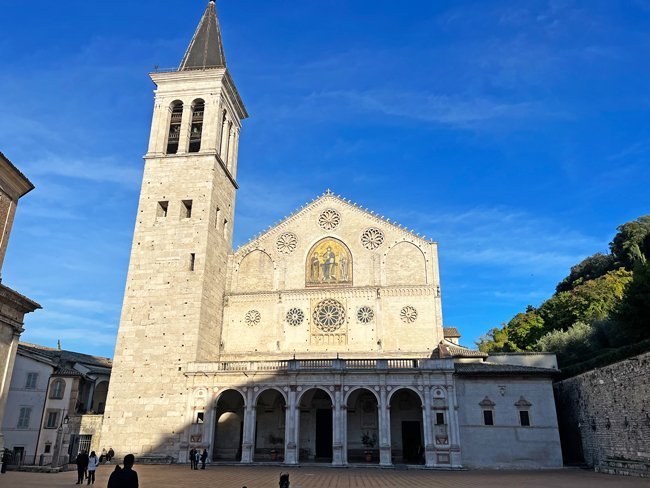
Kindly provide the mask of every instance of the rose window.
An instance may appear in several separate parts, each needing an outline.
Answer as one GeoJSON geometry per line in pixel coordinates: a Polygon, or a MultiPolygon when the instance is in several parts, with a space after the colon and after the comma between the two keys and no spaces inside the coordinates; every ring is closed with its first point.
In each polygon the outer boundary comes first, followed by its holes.
{"type": "Polygon", "coordinates": [[[295,250],[297,246],[297,238],[295,234],[291,233],[282,233],[278,238],[276,242],[276,248],[278,252],[285,254],[289,254],[295,250]]]}
{"type": "Polygon", "coordinates": [[[318,303],[313,312],[313,320],[317,327],[324,332],[333,332],[339,329],[345,320],[345,311],[341,303],[336,300],[331,299],[327,299],[318,303]]]}
{"type": "Polygon", "coordinates": [[[407,306],[403,307],[400,313],[401,320],[406,323],[412,323],[416,321],[418,314],[416,309],[412,306],[407,306]]]}
{"type": "Polygon", "coordinates": [[[384,235],[382,231],[378,229],[374,228],[368,228],[362,233],[361,238],[362,245],[369,250],[374,250],[381,246],[384,241],[384,235]]]}
{"type": "Polygon", "coordinates": [[[321,213],[318,220],[319,226],[326,231],[330,231],[336,229],[340,223],[341,219],[340,214],[336,210],[332,209],[327,209],[321,213]]]}
{"type": "Polygon", "coordinates": [[[373,320],[374,316],[374,312],[373,309],[368,306],[362,306],[357,312],[357,317],[358,321],[365,324],[369,323],[373,320]]]}
{"type": "Polygon", "coordinates": [[[261,315],[259,311],[255,310],[251,310],[246,313],[245,318],[245,323],[249,326],[254,326],[259,324],[261,320],[261,315]]]}
{"type": "Polygon", "coordinates": [[[294,326],[298,326],[303,322],[304,318],[304,313],[301,309],[297,308],[292,308],[287,312],[286,316],[286,320],[290,325],[294,326]]]}

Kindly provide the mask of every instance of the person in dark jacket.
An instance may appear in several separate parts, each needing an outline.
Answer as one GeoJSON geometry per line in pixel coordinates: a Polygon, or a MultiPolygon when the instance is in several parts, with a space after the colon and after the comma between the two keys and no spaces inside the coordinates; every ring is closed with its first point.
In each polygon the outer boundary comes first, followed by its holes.
{"type": "Polygon", "coordinates": [[[111,446],[108,452],[106,458],[109,463],[115,455],[114,451],[111,446]]]}
{"type": "Polygon", "coordinates": [[[110,488],[138,488],[139,485],[138,480],[137,472],[132,469],[135,459],[133,454],[129,454],[124,457],[123,468],[118,465],[110,476],[107,487],[110,488]]]}
{"type": "Polygon", "coordinates": [[[201,469],[205,469],[206,463],[208,457],[208,453],[206,449],[204,449],[202,455],[201,453],[200,459],[202,464],[201,469]]]}
{"type": "Polygon", "coordinates": [[[196,450],[193,448],[192,448],[189,453],[190,465],[190,467],[193,471],[194,467],[195,461],[195,456],[196,450]]]}
{"type": "Polygon", "coordinates": [[[77,468],[78,480],[76,484],[83,484],[86,471],[88,467],[89,461],[89,457],[85,450],[77,455],[76,462],[77,468]]]}

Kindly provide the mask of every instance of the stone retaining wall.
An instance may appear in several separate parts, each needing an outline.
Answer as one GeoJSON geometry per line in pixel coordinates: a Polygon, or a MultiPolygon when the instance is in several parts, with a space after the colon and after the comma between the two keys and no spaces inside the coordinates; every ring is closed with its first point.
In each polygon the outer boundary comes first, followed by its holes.
{"type": "Polygon", "coordinates": [[[618,459],[650,462],[650,352],[558,382],[554,387],[565,464],[584,461],[588,465],[594,467],[603,463],[608,459],[618,459]]]}

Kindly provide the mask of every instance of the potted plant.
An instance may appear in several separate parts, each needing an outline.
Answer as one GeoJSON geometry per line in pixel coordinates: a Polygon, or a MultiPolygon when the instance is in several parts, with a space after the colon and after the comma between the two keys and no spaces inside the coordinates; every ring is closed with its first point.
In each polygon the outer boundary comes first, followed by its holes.
{"type": "Polygon", "coordinates": [[[364,432],[361,437],[361,441],[363,445],[367,448],[364,452],[366,462],[372,462],[372,457],[373,451],[370,449],[374,449],[377,443],[377,436],[374,431],[371,436],[370,432],[364,432]]]}

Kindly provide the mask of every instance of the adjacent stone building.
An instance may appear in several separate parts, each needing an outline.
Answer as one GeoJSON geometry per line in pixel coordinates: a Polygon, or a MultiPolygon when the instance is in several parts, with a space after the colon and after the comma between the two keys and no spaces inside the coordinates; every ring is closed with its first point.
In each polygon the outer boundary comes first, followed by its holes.
{"type": "Polygon", "coordinates": [[[557,467],[562,463],[551,381],[557,370],[554,355],[487,356],[458,345],[460,335],[455,328],[444,328],[437,244],[329,191],[235,251],[231,247],[237,176],[239,133],[248,114],[227,68],[215,6],[211,0],[178,69],[150,74],[156,85],[154,111],[120,325],[102,436],[120,454],[185,462],[190,448],[208,449],[212,460],[235,460],[245,463],[274,460],[290,464],[318,460],[340,466],[356,462],[424,465],[428,467],[557,467]]]}
{"type": "Polygon", "coordinates": [[[18,346],[15,364],[7,401],[7,412],[2,424],[6,447],[12,450],[15,464],[60,465],[74,459],[81,450],[101,452],[101,431],[112,364],[110,359],[20,342],[18,346]]]}
{"type": "MultiPolygon", "coordinates": [[[[4,154],[0,152],[0,426],[4,417],[7,398],[19,338],[23,330],[24,315],[39,309],[40,305],[8,287],[2,283],[2,269],[17,206],[19,199],[35,188],[33,185],[4,154]]],[[[4,447],[4,435],[0,429],[0,453],[4,447]]]]}

